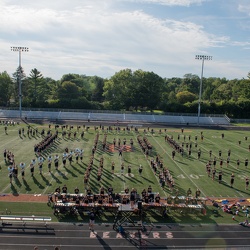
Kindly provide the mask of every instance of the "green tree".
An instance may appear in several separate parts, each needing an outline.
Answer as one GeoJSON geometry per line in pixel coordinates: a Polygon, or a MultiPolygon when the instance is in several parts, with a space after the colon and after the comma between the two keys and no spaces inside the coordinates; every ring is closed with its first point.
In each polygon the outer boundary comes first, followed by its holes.
{"type": "Polygon", "coordinates": [[[92,92],[91,100],[93,101],[102,102],[104,99],[103,93],[104,89],[103,91],[104,85],[104,79],[100,77],[96,76],[95,76],[91,78],[92,83],[93,81],[94,86],[95,86],[93,91],[92,92]]]}
{"type": "Polygon", "coordinates": [[[188,102],[190,102],[190,103],[194,101],[195,99],[196,101],[196,95],[188,91],[184,91],[180,92],[176,94],[176,98],[179,103],[184,104],[188,102]]]}
{"type": "Polygon", "coordinates": [[[60,101],[65,100],[67,100],[76,99],[80,97],[80,93],[79,88],[76,84],[69,81],[64,81],[58,88],[57,96],[60,101]]]}
{"type": "Polygon", "coordinates": [[[153,72],[147,72],[142,70],[138,70],[133,73],[135,83],[132,89],[133,93],[133,95],[136,106],[146,107],[151,110],[155,109],[159,105],[161,98],[162,92],[164,85],[164,80],[159,76],[153,72]]]}
{"type": "Polygon", "coordinates": [[[12,80],[14,84],[13,92],[13,96],[16,106],[19,101],[19,97],[20,91],[21,89],[22,97],[26,95],[27,90],[26,85],[27,87],[26,80],[26,76],[24,72],[24,70],[20,65],[12,75],[12,80]]]}
{"type": "Polygon", "coordinates": [[[105,98],[105,100],[108,104],[108,107],[116,110],[123,109],[127,107],[128,109],[131,105],[129,100],[131,99],[130,97],[133,92],[132,93],[133,87],[133,74],[131,70],[129,69],[125,69],[118,72],[108,80],[104,82],[104,92],[103,94],[105,98]]]}
{"type": "Polygon", "coordinates": [[[41,104],[42,101],[42,103],[46,101],[48,96],[48,90],[43,77],[42,73],[35,68],[31,70],[28,78],[29,88],[28,86],[29,99],[30,103],[32,106],[36,106],[37,104],[38,99],[41,104]]]}
{"type": "Polygon", "coordinates": [[[10,102],[10,100],[13,90],[13,83],[11,78],[7,73],[5,70],[3,73],[0,73],[0,90],[1,88],[0,95],[0,105],[3,106],[9,106],[10,102]]]}
{"type": "MultiPolygon", "coordinates": [[[[185,74],[183,79],[181,85],[179,85],[179,87],[178,92],[187,91],[193,93],[197,95],[199,94],[200,78],[196,75],[191,74],[189,73],[190,74],[185,74]]],[[[204,79],[203,80],[204,82],[204,79]]]]}

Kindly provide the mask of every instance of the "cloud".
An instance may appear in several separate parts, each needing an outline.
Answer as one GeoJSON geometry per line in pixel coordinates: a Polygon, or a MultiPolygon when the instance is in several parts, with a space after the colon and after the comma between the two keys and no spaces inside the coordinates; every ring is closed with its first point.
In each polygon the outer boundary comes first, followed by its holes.
{"type": "Polygon", "coordinates": [[[250,7],[249,2],[246,4],[239,4],[238,7],[238,11],[245,13],[250,16],[250,7]]]}
{"type": "Polygon", "coordinates": [[[198,4],[198,5],[208,0],[121,0],[119,1],[124,1],[140,3],[145,3],[156,4],[168,6],[184,6],[188,7],[194,4],[198,4]]]}
{"type": "MultiPolygon", "coordinates": [[[[16,59],[17,55],[10,51],[10,46],[26,46],[30,48],[30,52],[22,56],[24,67],[26,71],[36,68],[45,75],[58,79],[65,73],[75,73],[108,77],[123,68],[139,69],[153,71],[162,76],[169,75],[177,75],[178,70],[180,75],[185,75],[187,66],[197,53],[206,53],[210,48],[223,46],[229,41],[228,37],[222,36],[216,36],[205,31],[203,26],[194,23],[171,19],[163,19],[147,14],[142,10],[134,10],[130,11],[118,8],[114,1],[84,1],[76,0],[72,2],[67,0],[57,1],[46,0],[42,1],[23,0],[21,5],[18,0],[4,0],[0,5],[0,12],[1,24],[0,29],[1,35],[0,46],[4,51],[0,60],[0,71],[5,70],[12,72],[17,68],[16,59]]],[[[157,1],[168,3],[198,3],[202,1],[157,1]]]]}

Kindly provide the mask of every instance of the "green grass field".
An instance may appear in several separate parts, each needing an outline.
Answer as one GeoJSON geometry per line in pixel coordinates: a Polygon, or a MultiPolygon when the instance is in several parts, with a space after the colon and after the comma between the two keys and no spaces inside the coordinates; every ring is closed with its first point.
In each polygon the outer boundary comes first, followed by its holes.
{"type": "MultiPolygon", "coordinates": [[[[249,150],[250,138],[245,141],[245,137],[249,136],[249,132],[240,130],[221,130],[185,128],[182,135],[180,128],[167,128],[165,133],[165,129],[161,128],[162,134],[158,133],[160,128],[154,128],[155,134],[148,132],[147,127],[139,127],[139,134],[146,137],[153,147],[153,149],[147,160],[137,142],[137,134],[134,130],[130,131],[124,131],[122,125],[119,133],[114,130],[108,133],[107,128],[95,130],[91,123],[88,132],[82,125],[75,139],[71,136],[70,140],[67,136],[63,139],[61,135],[61,126],[59,129],[59,137],[52,147],[42,154],[47,159],[48,154],[59,154],[60,158],[60,162],[59,171],[56,171],[52,163],[52,173],[48,173],[47,160],[44,163],[42,176],[39,174],[38,167],[35,168],[35,175],[32,179],[28,165],[35,156],[34,151],[34,145],[42,140],[42,135],[32,136],[27,136],[27,124],[23,124],[12,126],[8,126],[8,134],[5,133],[3,124],[0,127],[0,147],[1,155],[0,162],[1,166],[0,185],[0,193],[16,193],[45,194],[54,192],[55,188],[59,186],[67,185],[69,192],[73,192],[77,185],[81,192],[84,192],[83,177],[90,159],[92,149],[97,132],[99,132],[99,138],[96,152],[94,156],[94,166],[91,172],[89,183],[90,187],[94,193],[98,192],[101,186],[107,187],[112,186],[115,192],[122,192],[126,187],[130,188],[136,188],[139,193],[150,185],[152,186],[154,192],[159,192],[162,198],[172,194],[171,191],[167,186],[163,191],[160,187],[158,179],[158,173],[156,176],[150,166],[150,159],[155,158],[158,154],[163,162],[163,166],[168,168],[175,181],[175,188],[178,188],[179,194],[185,195],[188,188],[191,188],[193,195],[198,187],[201,191],[202,196],[209,197],[248,197],[249,191],[245,189],[245,178],[250,175],[250,168],[246,168],[244,165],[245,158],[249,158],[249,150]],[[20,162],[26,162],[25,180],[21,179],[20,168],[18,179],[12,181],[11,186],[8,176],[8,167],[3,157],[4,148],[14,153],[16,163],[19,167],[20,162]],[[205,166],[209,159],[209,151],[212,150],[213,157],[216,156],[219,160],[219,150],[221,150],[224,163],[222,168],[223,174],[223,180],[222,185],[218,183],[219,162],[217,159],[217,173],[214,181],[207,175],[205,166]],[[106,133],[107,135],[107,143],[112,144],[114,138],[121,139],[122,144],[125,137],[128,145],[131,138],[134,140],[134,146],[131,152],[124,152],[122,158],[117,151],[113,152],[110,150],[102,151],[102,142],[106,133]],[[71,167],[68,161],[66,167],[62,167],[62,155],[66,147],[73,150],[77,148],[84,149],[84,155],[83,162],[76,163],[75,159],[71,167]],[[184,141],[185,152],[183,156],[177,153],[173,161],[171,155],[173,149],[165,140],[165,134],[173,137],[180,145],[184,141]],[[97,181],[97,170],[99,166],[99,161],[102,156],[104,159],[104,168],[102,178],[100,182],[97,181]],[[192,142],[192,155],[188,156],[186,146],[189,142],[192,142]],[[227,168],[225,161],[227,157],[227,153],[230,148],[231,152],[230,163],[227,168]],[[234,188],[230,188],[230,177],[233,172],[235,176],[234,188]],[[127,166],[130,164],[132,168],[132,173],[131,177],[127,175],[127,166]],[[18,129],[24,127],[25,132],[23,137],[18,135],[18,129]],[[124,162],[125,170],[124,175],[120,175],[120,166],[124,162]],[[142,164],[143,170],[142,176],[139,176],[138,170],[139,164],[142,164]],[[113,161],[115,164],[115,174],[112,176],[111,167],[113,161]],[[201,151],[201,157],[199,161],[197,158],[197,152],[199,148],[201,151]],[[80,136],[80,133],[84,128],[85,134],[83,140],[80,136]],[[239,158],[240,164],[237,170],[236,162],[239,158]],[[197,147],[195,147],[195,137],[197,134],[197,147]],[[203,132],[204,140],[201,140],[201,131],[203,132]],[[225,136],[224,140],[220,137],[223,132],[225,136]],[[188,141],[189,134],[192,138],[188,141]],[[179,141],[176,137],[180,135],[179,141]]],[[[49,128],[48,124],[31,124],[32,128],[37,128],[40,133],[43,128],[47,132],[49,128]]],[[[73,132],[77,130],[75,125],[71,131],[73,132]]],[[[53,133],[55,132],[53,124],[51,127],[53,133]]]]}

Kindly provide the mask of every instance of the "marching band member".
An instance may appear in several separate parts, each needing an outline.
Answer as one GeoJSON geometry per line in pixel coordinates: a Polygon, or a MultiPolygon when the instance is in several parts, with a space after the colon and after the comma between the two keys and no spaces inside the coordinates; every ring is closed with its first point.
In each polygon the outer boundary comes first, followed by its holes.
{"type": "Polygon", "coordinates": [[[21,173],[22,179],[24,179],[25,173],[25,166],[26,164],[22,162],[20,163],[21,173]]]}
{"type": "Polygon", "coordinates": [[[56,153],[56,155],[54,159],[55,169],[58,170],[59,162],[59,157],[56,153]]]}
{"type": "Polygon", "coordinates": [[[8,175],[10,180],[10,183],[12,183],[13,171],[13,167],[11,166],[8,167],[8,173],[9,171],[8,175]]]}
{"type": "Polygon", "coordinates": [[[65,168],[67,157],[68,159],[68,154],[65,152],[64,151],[62,158],[63,165],[65,168]]]}
{"type": "Polygon", "coordinates": [[[76,161],[78,164],[79,155],[80,151],[81,150],[77,148],[76,150],[75,148],[75,153],[76,161]]]}
{"type": "Polygon", "coordinates": [[[40,174],[41,176],[42,174],[42,170],[44,159],[41,155],[39,158],[38,156],[38,163],[40,174]]]}
{"type": "Polygon", "coordinates": [[[79,155],[81,162],[83,160],[83,156],[84,150],[82,149],[80,149],[79,155]]]}
{"type": "Polygon", "coordinates": [[[51,171],[52,157],[50,154],[48,157],[48,167],[50,173],[51,171]]]}
{"type": "Polygon", "coordinates": [[[158,192],[155,198],[155,203],[160,203],[160,196],[158,192]]]}
{"type": "Polygon", "coordinates": [[[74,152],[71,150],[68,157],[70,164],[71,165],[73,160],[73,156],[74,152]]]}

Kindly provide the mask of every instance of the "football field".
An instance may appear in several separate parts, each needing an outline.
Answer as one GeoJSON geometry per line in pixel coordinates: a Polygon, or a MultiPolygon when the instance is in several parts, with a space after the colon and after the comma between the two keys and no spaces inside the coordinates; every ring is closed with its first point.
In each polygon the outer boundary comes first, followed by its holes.
{"type": "Polygon", "coordinates": [[[90,189],[94,193],[98,193],[101,187],[107,189],[112,186],[115,192],[119,193],[124,192],[125,188],[130,189],[135,188],[140,193],[151,185],[154,193],[159,193],[162,198],[177,194],[185,196],[189,187],[194,195],[198,188],[201,192],[201,196],[208,197],[248,197],[250,191],[246,189],[246,180],[250,175],[249,166],[245,166],[246,159],[249,159],[249,146],[250,142],[249,131],[237,130],[220,130],[201,128],[184,127],[183,131],[179,128],[162,127],[156,128],[144,126],[132,127],[127,127],[123,124],[110,126],[106,125],[96,125],[89,123],[85,125],[66,123],[57,127],[53,123],[49,129],[49,124],[30,124],[29,133],[27,124],[23,123],[12,125],[0,125],[0,149],[1,153],[0,160],[1,169],[0,180],[0,193],[26,194],[46,194],[54,192],[57,187],[67,186],[68,192],[73,193],[75,188],[79,187],[80,193],[84,193],[86,188],[90,189]],[[40,153],[44,160],[40,175],[38,157],[34,151],[34,146],[43,141],[49,130],[52,135],[58,131],[58,138],[40,153]],[[10,178],[9,172],[11,164],[8,159],[4,159],[4,150],[11,152],[14,156],[14,160],[18,170],[17,177],[10,178]],[[166,184],[163,188],[160,183],[160,175],[163,175],[164,169],[169,171],[167,176],[173,179],[171,186],[166,180],[166,184]],[[67,158],[65,167],[62,162],[63,154],[67,150],[73,152],[73,160],[71,164],[67,158]],[[147,153],[143,152],[141,145],[138,143],[138,139],[143,141],[144,146],[148,144],[153,147],[147,153]],[[172,154],[174,150],[172,142],[179,147],[183,147],[183,153],[176,152],[173,160],[172,154]],[[30,166],[31,160],[35,159],[34,177],[30,174],[30,166]],[[83,159],[75,159],[78,151],[83,149],[83,159]],[[54,160],[57,154],[59,158],[59,168],[55,169],[54,160]],[[53,159],[50,173],[48,166],[48,159],[49,155],[53,159]],[[20,165],[21,161],[25,164],[23,177],[20,165]],[[206,164],[210,161],[211,165],[209,177],[206,164]],[[234,182],[232,188],[230,184],[232,173],[234,177],[234,182]],[[88,184],[83,184],[88,172],[88,184]],[[138,173],[140,164],[142,168],[142,174],[138,173]],[[158,157],[158,165],[152,166],[158,157]],[[218,178],[220,173],[222,177],[220,184],[218,178]],[[93,154],[93,148],[96,144],[96,149],[93,154]],[[40,134],[44,129],[44,135],[40,134]],[[168,143],[169,138],[172,143],[168,143]],[[121,143],[118,147],[119,139],[121,143]],[[129,174],[129,165],[131,170],[129,174]]]}

